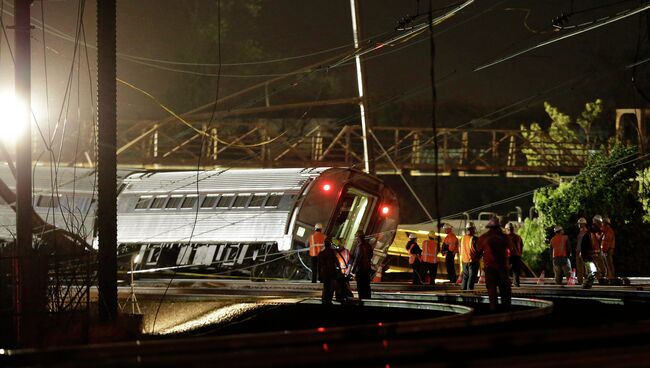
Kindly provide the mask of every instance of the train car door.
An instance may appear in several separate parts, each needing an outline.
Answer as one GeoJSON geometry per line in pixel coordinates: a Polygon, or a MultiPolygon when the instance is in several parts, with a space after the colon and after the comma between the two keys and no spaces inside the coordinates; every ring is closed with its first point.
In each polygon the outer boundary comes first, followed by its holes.
{"type": "Polygon", "coordinates": [[[358,229],[365,230],[370,219],[370,214],[376,203],[377,197],[356,188],[351,187],[347,187],[341,196],[335,213],[333,217],[334,221],[334,225],[331,233],[339,244],[346,247],[350,252],[354,241],[354,237],[358,229]]]}

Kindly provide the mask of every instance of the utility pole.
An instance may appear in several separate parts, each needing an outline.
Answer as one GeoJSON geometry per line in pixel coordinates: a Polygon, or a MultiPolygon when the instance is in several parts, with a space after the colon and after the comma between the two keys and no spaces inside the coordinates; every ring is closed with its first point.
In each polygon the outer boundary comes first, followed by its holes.
{"type": "Polygon", "coordinates": [[[116,0],[97,0],[98,99],[98,207],[99,267],[98,271],[99,307],[100,318],[106,322],[114,321],[117,315],[117,220],[116,216],[117,208],[116,149],[116,0]]]}
{"type": "Polygon", "coordinates": [[[31,339],[29,320],[35,316],[38,303],[34,300],[35,296],[35,291],[30,282],[32,278],[29,273],[28,263],[33,255],[32,250],[33,245],[31,217],[32,213],[32,193],[31,124],[31,71],[30,12],[31,0],[14,0],[15,16],[15,86],[16,96],[21,112],[17,121],[11,123],[21,125],[23,129],[16,143],[16,257],[14,303],[16,339],[19,344],[29,343],[31,339]]]}
{"type": "MultiPolygon", "coordinates": [[[[365,172],[374,174],[375,170],[374,160],[370,160],[372,153],[372,147],[368,139],[369,135],[370,125],[367,115],[367,108],[368,104],[365,86],[366,82],[361,57],[358,53],[355,57],[355,61],[357,78],[358,92],[360,100],[359,103],[362,133],[364,156],[364,170],[365,172]]],[[[358,0],[350,0],[352,27],[355,51],[356,52],[360,51],[361,27],[361,20],[358,0]]]]}

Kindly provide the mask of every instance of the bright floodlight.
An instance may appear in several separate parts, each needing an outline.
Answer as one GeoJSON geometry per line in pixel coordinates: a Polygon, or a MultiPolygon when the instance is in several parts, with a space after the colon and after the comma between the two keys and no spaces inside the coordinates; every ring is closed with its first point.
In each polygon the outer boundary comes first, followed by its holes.
{"type": "Polygon", "coordinates": [[[25,115],[26,111],[23,103],[16,98],[15,94],[8,92],[2,92],[0,95],[0,133],[0,139],[7,143],[15,143],[24,130],[24,126],[26,119],[25,115]]]}

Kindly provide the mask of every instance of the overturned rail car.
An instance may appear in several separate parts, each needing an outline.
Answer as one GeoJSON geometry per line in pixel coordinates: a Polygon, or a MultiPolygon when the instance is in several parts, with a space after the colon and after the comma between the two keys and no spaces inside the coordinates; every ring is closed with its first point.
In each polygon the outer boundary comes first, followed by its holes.
{"type": "Polygon", "coordinates": [[[210,274],[225,274],[259,278],[305,279],[310,273],[306,243],[316,223],[322,223],[327,234],[352,251],[354,236],[357,230],[364,230],[374,248],[373,267],[380,267],[394,236],[399,220],[399,209],[397,195],[379,179],[355,169],[341,168],[297,168],[293,169],[237,169],[202,171],[136,173],[125,178],[118,199],[118,259],[123,270],[128,270],[132,263],[136,273],[169,271],[210,274]]]}

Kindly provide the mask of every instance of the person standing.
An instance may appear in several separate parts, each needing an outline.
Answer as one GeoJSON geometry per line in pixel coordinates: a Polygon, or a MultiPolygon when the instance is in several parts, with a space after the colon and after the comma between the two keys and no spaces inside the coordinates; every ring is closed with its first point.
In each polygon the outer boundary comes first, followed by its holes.
{"type": "Polygon", "coordinates": [[[437,272],[438,262],[437,255],[439,252],[439,238],[433,230],[428,233],[428,239],[422,242],[422,256],[421,260],[422,272],[422,280],[424,283],[428,272],[430,280],[429,285],[435,285],[435,280],[437,276],[437,272]]]}
{"type": "Polygon", "coordinates": [[[318,278],[317,274],[319,269],[318,264],[318,256],[323,248],[325,240],[325,236],[322,232],[323,226],[321,223],[317,223],[314,228],[314,232],[310,236],[308,241],[309,253],[311,260],[311,267],[312,273],[311,282],[315,283],[318,278]]]}
{"type": "Polygon", "coordinates": [[[359,299],[371,299],[371,289],[370,285],[372,269],[371,267],[371,263],[373,255],[373,249],[365,237],[363,231],[359,230],[356,234],[355,243],[353,251],[353,259],[352,272],[354,273],[356,281],[359,299]]]}
{"type": "Polygon", "coordinates": [[[501,298],[501,304],[504,309],[509,309],[511,304],[511,291],[510,280],[508,276],[508,264],[507,253],[510,243],[508,239],[501,229],[498,219],[492,217],[487,224],[488,232],[480,236],[477,243],[477,256],[484,259],[484,269],[486,281],[486,286],[488,293],[491,311],[497,311],[498,307],[498,302],[497,287],[501,298]]]}
{"type": "Polygon", "coordinates": [[[579,284],[582,284],[582,287],[586,289],[591,287],[595,278],[597,268],[593,261],[593,249],[591,241],[591,234],[587,226],[587,220],[584,218],[580,218],[577,223],[579,227],[579,231],[576,240],[576,258],[577,280],[579,284]]]}
{"type": "Polygon", "coordinates": [[[460,247],[460,254],[462,269],[462,281],[461,288],[464,290],[473,290],[476,279],[477,279],[479,267],[479,262],[477,258],[477,244],[478,238],[475,234],[476,230],[475,226],[473,222],[468,222],[466,226],[466,234],[461,238],[460,247]]]}
{"type": "Polygon", "coordinates": [[[318,273],[319,281],[323,282],[322,297],[322,303],[326,305],[331,305],[334,293],[337,288],[337,281],[340,275],[339,264],[336,252],[333,248],[330,240],[324,240],[324,249],[318,253],[318,273]]]}
{"type": "Polygon", "coordinates": [[[523,241],[521,237],[515,232],[515,228],[513,223],[510,222],[505,226],[508,238],[510,240],[511,244],[510,263],[512,267],[512,272],[514,281],[514,285],[518,287],[520,286],[520,278],[522,265],[523,245],[523,241]]]}
{"type": "Polygon", "coordinates": [[[614,263],[615,243],[615,233],[611,225],[611,221],[608,217],[604,217],[602,223],[602,233],[601,248],[605,262],[607,270],[607,279],[612,280],[616,279],[614,263]]]}
{"type": "Polygon", "coordinates": [[[421,268],[421,257],[422,251],[417,242],[417,236],[413,233],[409,233],[409,240],[406,245],[406,249],[409,254],[409,263],[413,270],[412,283],[415,285],[422,285],[421,268]]]}
{"type": "Polygon", "coordinates": [[[570,247],[568,236],[564,234],[563,228],[557,224],[554,228],[555,234],[551,240],[550,243],[552,249],[553,265],[555,281],[556,285],[562,285],[563,275],[568,279],[570,276],[570,270],[571,266],[569,261],[570,247]]]}
{"type": "Polygon", "coordinates": [[[457,277],[455,267],[455,257],[458,252],[458,247],[459,241],[457,237],[453,232],[453,228],[449,223],[445,223],[443,227],[443,231],[446,235],[443,241],[442,254],[445,255],[445,260],[448,278],[451,283],[456,283],[457,277]]]}
{"type": "Polygon", "coordinates": [[[602,239],[604,234],[602,230],[603,224],[603,219],[601,215],[595,215],[592,220],[591,235],[591,240],[593,253],[592,258],[596,267],[596,276],[600,283],[605,283],[606,281],[605,277],[607,273],[607,269],[601,248],[602,239]]]}

